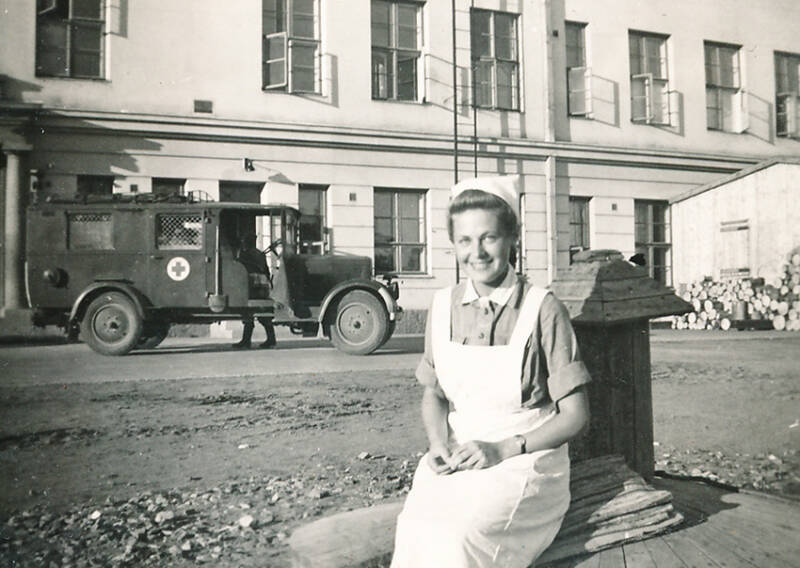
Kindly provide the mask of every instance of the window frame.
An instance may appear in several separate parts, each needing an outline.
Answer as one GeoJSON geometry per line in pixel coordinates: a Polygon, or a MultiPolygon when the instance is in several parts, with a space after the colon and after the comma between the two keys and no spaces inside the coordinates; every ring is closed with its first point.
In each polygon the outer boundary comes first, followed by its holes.
{"type": "MultiPolygon", "coordinates": [[[[741,46],[739,45],[704,40],[703,44],[706,103],[706,130],[733,133],[741,133],[746,129],[745,122],[746,115],[742,74],[741,46]],[[731,69],[731,74],[734,79],[733,85],[726,85],[714,80],[714,72],[709,73],[709,69],[721,69],[720,49],[734,50],[736,55],[735,66],[731,69]],[[723,94],[730,94],[730,128],[725,127],[725,106],[723,94]],[[716,56],[717,63],[709,62],[709,49],[713,49],[716,56]],[[715,114],[715,126],[710,126],[711,112],[715,114]],[[716,102],[716,106],[709,106],[709,100],[713,96],[716,102]]],[[[722,76],[718,71],[717,75],[722,76]]]]}
{"type": "Polygon", "coordinates": [[[470,8],[471,72],[472,79],[473,107],[483,109],[513,111],[521,112],[521,79],[519,14],[511,12],[474,8],[470,8]],[[496,23],[498,17],[509,17],[513,22],[513,35],[509,44],[513,51],[513,58],[507,58],[499,57],[497,53],[497,42],[498,36],[496,23]],[[476,20],[479,15],[489,16],[489,27],[488,40],[489,55],[476,54],[476,45],[479,39],[476,35],[476,20]],[[498,68],[509,67],[511,82],[507,87],[511,94],[511,103],[508,107],[501,104],[499,93],[500,89],[498,82],[498,68]],[[487,82],[491,100],[487,103],[481,100],[479,95],[484,88],[479,89],[479,67],[488,68],[489,72],[489,78],[487,82]]]}
{"type": "Polygon", "coordinates": [[[321,184],[299,184],[298,189],[298,209],[300,212],[300,218],[298,221],[298,247],[300,254],[317,254],[321,255],[329,252],[329,245],[327,221],[327,210],[328,192],[329,186],[321,184]],[[302,212],[300,196],[302,192],[315,192],[319,194],[318,203],[320,213],[318,223],[319,225],[320,241],[303,240],[303,226],[302,219],[310,216],[302,212]],[[318,252],[312,250],[318,246],[318,252]]]}
{"type": "Polygon", "coordinates": [[[105,195],[112,195],[114,185],[115,177],[111,175],[80,174],[76,176],[76,194],[80,196],[105,195]],[[100,186],[104,191],[92,191],[100,186]]]}
{"type": "Polygon", "coordinates": [[[105,68],[106,56],[106,0],[97,0],[99,17],[95,18],[75,14],[75,0],[53,0],[52,5],[40,11],[37,1],[35,28],[36,32],[35,45],[35,58],[34,69],[36,77],[65,78],[87,80],[104,80],[106,76],[105,68]],[[45,47],[44,27],[49,24],[64,28],[63,49],[45,47]],[[43,70],[44,65],[42,61],[44,54],[49,51],[63,52],[64,72],[50,72],[43,70]],[[83,74],[75,71],[77,58],[83,54],[91,54],[97,57],[97,74],[83,74]],[[94,50],[86,47],[79,47],[76,37],[80,36],[83,31],[93,29],[97,35],[98,48],[94,50]],[[67,2],[66,17],[50,18],[42,18],[50,12],[57,11],[59,2],[67,2]]]}
{"type": "Polygon", "coordinates": [[[378,100],[412,102],[420,101],[421,72],[423,68],[421,61],[423,42],[423,12],[421,3],[413,0],[370,0],[371,42],[371,65],[370,69],[371,85],[371,99],[378,100]],[[415,48],[400,46],[401,18],[399,17],[401,6],[414,9],[415,29],[414,27],[415,48]],[[374,32],[375,24],[376,4],[388,4],[389,12],[389,45],[377,44],[374,32]],[[413,69],[410,74],[413,82],[411,89],[412,98],[401,96],[402,86],[408,83],[401,76],[401,61],[413,61],[413,69]],[[382,59],[387,71],[382,73],[376,71],[376,62],[382,59]]]}
{"type": "Polygon", "coordinates": [[[565,21],[565,46],[567,89],[567,116],[590,118],[592,113],[591,71],[587,64],[586,35],[587,23],[572,21],[565,21]],[[578,30],[579,45],[571,45],[570,40],[571,36],[569,29],[578,30]],[[570,56],[570,48],[580,55],[579,65],[571,65],[570,56]],[[578,107],[578,101],[582,101],[582,106],[578,107]]]}
{"type": "Polygon", "coordinates": [[[670,87],[668,50],[669,35],[628,29],[628,50],[630,85],[631,113],[631,122],[642,124],[661,126],[671,126],[672,109],[670,107],[670,87]],[[658,68],[658,75],[650,67],[651,59],[649,56],[648,41],[659,41],[658,68]],[[644,116],[638,116],[636,103],[637,99],[643,99],[644,105],[644,116]],[[656,112],[656,102],[659,98],[663,101],[660,103],[661,113],[656,112]],[[637,41],[637,53],[632,52],[633,40],[637,41]],[[639,96],[637,92],[644,93],[639,96]],[[642,86],[637,88],[638,83],[642,86]],[[636,64],[634,69],[634,59],[636,64]],[[660,96],[655,95],[660,92],[660,96]]]}
{"type": "Polygon", "coordinates": [[[644,254],[646,261],[646,268],[650,277],[660,282],[666,286],[672,286],[672,274],[671,209],[668,201],[660,200],[634,199],[634,234],[635,252],[644,254]],[[664,223],[655,223],[654,207],[664,207],[664,223]],[[655,225],[663,225],[664,240],[655,240],[655,225]],[[656,251],[663,251],[665,261],[664,265],[655,263],[656,251]],[[641,225],[645,227],[647,240],[643,241],[639,239],[640,234],[638,229],[641,225]],[[643,223],[639,217],[640,207],[646,208],[646,218],[643,223]],[[663,279],[657,272],[658,268],[663,269],[663,279]]]}
{"type": "Polygon", "coordinates": [[[592,198],[587,196],[577,196],[569,195],[570,213],[570,223],[569,252],[570,264],[572,264],[574,255],[580,252],[591,248],[590,215],[590,203],[592,198]],[[580,227],[581,235],[581,243],[573,243],[574,227],[580,227]],[[575,223],[575,205],[580,205],[580,222],[575,223]]]}
{"type": "Polygon", "coordinates": [[[311,0],[313,7],[313,13],[295,12],[294,8],[300,0],[273,0],[279,7],[275,9],[273,22],[276,31],[267,32],[268,15],[274,12],[266,10],[269,0],[262,0],[262,90],[270,92],[284,92],[292,94],[321,94],[322,79],[321,74],[320,7],[320,0],[311,0]],[[313,38],[297,35],[295,21],[299,16],[310,17],[313,23],[313,38]],[[313,67],[304,66],[296,62],[300,60],[298,53],[302,48],[311,48],[313,52],[313,67]],[[298,87],[298,76],[302,70],[313,73],[313,87],[309,89],[298,87]],[[282,80],[270,80],[272,65],[280,65],[282,69],[282,80]],[[281,45],[280,56],[274,57],[272,51],[273,45],[281,45]]]}
{"type": "Polygon", "coordinates": [[[428,190],[415,188],[375,187],[373,191],[375,195],[382,193],[391,195],[392,208],[388,216],[384,214],[379,217],[377,209],[373,206],[373,229],[374,237],[373,244],[374,250],[388,247],[392,249],[392,263],[394,270],[387,271],[379,270],[377,260],[373,252],[373,265],[375,274],[410,275],[422,276],[428,274],[428,238],[427,231],[428,217],[427,212],[428,190]],[[397,240],[401,234],[401,223],[404,218],[400,213],[400,196],[412,194],[419,196],[418,207],[419,215],[416,219],[419,226],[420,241],[403,241],[397,240]],[[421,249],[419,257],[420,270],[403,270],[402,264],[404,247],[421,249]],[[391,240],[387,242],[378,241],[376,231],[378,218],[391,218],[392,232],[391,240]]]}
{"type": "Polygon", "coordinates": [[[776,95],[775,99],[776,131],[777,136],[789,138],[800,138],[800,54],[786,52],[774,51],[776,95]],[[794,66],[794,73],[791,72],[794,66]]]}

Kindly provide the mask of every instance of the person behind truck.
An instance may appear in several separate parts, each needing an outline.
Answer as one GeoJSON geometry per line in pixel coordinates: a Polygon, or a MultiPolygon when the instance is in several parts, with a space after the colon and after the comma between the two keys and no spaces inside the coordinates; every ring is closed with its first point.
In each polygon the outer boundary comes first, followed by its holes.
{"type": "MultiPolygon", "coordinates": [[[[256,234],[247,232],[241,239],[240,247],[237,253],[237,260],[243,264],[247,270],[248,274],[265,274],[269,279],[269,271],[264,254],[256,248],[256,234]]],[[[247,349],[251,347],[251,341],[254,328],[254,317],[249,314],[242,317],[243,333],[241,340],[232,346],[236,349],[247,349]]],[[[266,340],[259,345],[260,348],[273,348],[276,344],[275,331],[271,319],[259,317],[258,320],[266,331],[266,340]]]]}

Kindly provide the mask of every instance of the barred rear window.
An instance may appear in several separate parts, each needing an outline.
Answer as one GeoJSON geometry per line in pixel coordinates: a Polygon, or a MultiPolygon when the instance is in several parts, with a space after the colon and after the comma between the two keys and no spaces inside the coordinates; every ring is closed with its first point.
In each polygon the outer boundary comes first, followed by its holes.
{"type": "Polygon", "coordinates": [[[157,216],[157,249],[166,249],[195,250],[202,248],[202,216],[195,214],[163,214],[157,216]]]}
{"type": "Polygon", "coordinates": [[[113,248],[113,229],[111,213],[77,213],[68,215],[68,238],[69,248],[75,250],[108,250],[113,248]]]}

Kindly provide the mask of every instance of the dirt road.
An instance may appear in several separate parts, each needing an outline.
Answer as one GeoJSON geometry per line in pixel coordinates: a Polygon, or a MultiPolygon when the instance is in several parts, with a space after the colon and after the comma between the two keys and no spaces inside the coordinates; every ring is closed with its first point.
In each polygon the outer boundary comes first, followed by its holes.
{"type": "MultiPolygon", "coordinates": [[[[296,525],[321,515],[403,496],[425,441],[418,415],[419,390],[411,369],[371,370],[158,381],[83,382],[0,388],[0,412],[3,424],[0,439],[0,558],[4,565],[31,566],[183,566],[287,566],[289,561],[285,541],[296,525]]],[[[792,361],[800,346],[800,334],[771,339],[735,334],[729,339],[677,341],[653,334],[654,409],[657,468],[679,473],[715,477],[729,483],[800,496],[798,372],[792,361]]]]}

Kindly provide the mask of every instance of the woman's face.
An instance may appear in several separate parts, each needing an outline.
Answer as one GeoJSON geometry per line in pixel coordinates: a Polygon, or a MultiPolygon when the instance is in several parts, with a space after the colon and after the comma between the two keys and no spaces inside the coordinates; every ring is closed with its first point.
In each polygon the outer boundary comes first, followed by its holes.
{"type": "Polygon", "coordinates": [[[473,282],[479,295],[486,295],[502,283],[508,266],[510,252],[517,238],[508,235],[505,227],[500,226],[499,218],[496,212],[482,209],[470,209],[452,215],[453,241],[459,266],[473,282]]]}

